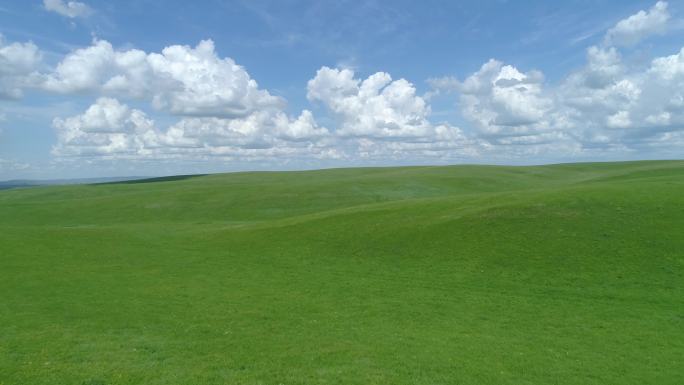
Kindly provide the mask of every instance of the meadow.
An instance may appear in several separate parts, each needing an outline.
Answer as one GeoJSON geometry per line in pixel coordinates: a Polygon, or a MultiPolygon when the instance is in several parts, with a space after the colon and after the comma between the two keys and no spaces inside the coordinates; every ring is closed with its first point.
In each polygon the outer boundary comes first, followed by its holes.
{"type": "Polygon", "coordinates": [[[0,191],[0,385],[220,384],[684,384],[684,161],[564,164],[543,166],[464,166],[365,168],[291,172],[255,172],[176,177],[108,184],[27,188],[0,191]]]}

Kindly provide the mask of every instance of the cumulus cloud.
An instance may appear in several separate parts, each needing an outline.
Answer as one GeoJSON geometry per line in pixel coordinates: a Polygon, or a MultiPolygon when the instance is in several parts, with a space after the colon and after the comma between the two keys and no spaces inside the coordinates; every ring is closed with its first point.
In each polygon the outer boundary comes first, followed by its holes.
{"type": "Polygon", "coordinates": [[[599,145],[614,145],[630,147],[639,147],[640,143],[654,140],[658,137],[666,138],[663,133],[681,131],[684,127],[684,51],[668,56],[654,58],[646,68],[630,66],[624,64],[614,48],[604,49],[593,47],[588,50],[588,62],[585,68],[570,75],[561,85],[557,91],[557,109],[563,112],[568,118],[578,139],[588,146],[599,145]]]}
{"type": "MultiPolygon", "coordinates": [[[[89,47],[75,50],[69,54],[59,63],[54,71],[47,75],[42,87],[47,90],[62,93],[66,93],[88,91],[100,91],[102,87],[103,82],[114,76],[117,71],[117,64],[115,60],[115,55],[111,44],[103,40],[99,40],[89,47]]],[[[147,82],[143,76],[135,80],[141,80],[143,85],[147,82]]],[[[132,92],[136,92],[140,85],[136,85],[132,92]]],[[[132,51],[131,56],[138,52],[144,55],[141,51],[132,51]]]]}
{"type": "Polygon", "coordinates": [[[50,0],[44,0],[43,3],[45,10],[57,13],[63,16],[70,18],[87,17],[91,15],[94,11],[89,6],[84,3],[76,1],[50,0]]]}
{"type": "MultiPolygon", "coordinates": [[[[319,125],[310,111],[305,110],[293,118],[280,108],[281,103],[253,106],[243,114],[227,114],[207,108],[202,114],[181,114],[178,121],[166,128],[159,128],[143,111],[132,108],[112,97],[101,97],[83,113],[75,116],[55,119],[53,124],[58,134],[58,142],[52,152],[59,156],[88,156],[103,159],[199,159],[208,157],[226,159],[270,159],[274,157],[320,159],[358,158],[372,160],[406,157],[417,159],[434,158],[449,159],[477,152],[476,141],[467,137],[461,130],[448,124],[432,124],[428,119],[429,107],[423,99],[416,95],[414,86],[402,79],[393,82],[388,74],[377,73],[362,81],[354,78],[354,72],[323,67],[309,83],[308,94],[311,100],[323,102],[335,117],[336,128],[333,132],[319,125]]],[[[75,74],[56,79],[69,86],[71,91],[99,87],[108,76],[99,71],[81,71],[79,79],[75,74]]],[[[74,52],[72,59],[62,61],[63,68],[56,73],[71,74],[66,70],[76,58],[90,57],[91,52],[74,52]]],[[[109,51],[109,45],[100,43],[86,49],[113,53],[116,63],[116,51],[109,51]]],[[[143,85],[147,96],[165,80],[160,78],[154,86],[143,85]]],[[[205,69],[206,63],[189,72],[199,77],[205,69]]],[[[133,52],[125,52],[130,56],[140,56],[126,62],[141,63],[142,56],[133,52]]],[[[166,50],[157,58],[160,62],[168,59],[166,50]]],[[[191,56],[198,49],[180,48],[191,56]]],[[[221,76],[215,74],[204,81],[210,83],[221,76]]],[[[182,73],[183,64],[171,66],[182,73]]],[[[214,54],[208,54],[208,62],[214,61],[214,54]]],[[[151,97],[152,103],[158,103],[157,98],[151,97]]],[[[183,78],[176,75],[168,75],[174,78],[183,78]]],[[[210,48],[205,54],[214,52],[210,48]]],[[[97,60],[85,59],[91,63],[97,60]]],[[[148,69],[156,71],[152,65],[148,69]]]]}
{"type": "Polygon", "coordinates": [[[363,80],[356,78],[353,70],[322,67],[317,72],[315,77],[307,83],[307,96],[310,101],[322,103],[328,110],[336,124],[335,134],[338,140],[338,145],[354,156],[369,160],[390,159],[455,159],[476,154],[479,150],[479,144],[477,140],[469,138],[458,128],[447,123],[433,124],[429,119],[430,107],[423,97],[416,95],[416,89],[411,83],[404,79],[393,80],[389,74],[382,72],[375,73],[363,80]]]}
{"type": "Polygon", "coordinates": [[[124,154],[139,154],[147,148],[155,147],[158,135],[152,120],[148,118],[144,112],[136,109],[132,109],[115,99],[107,98],[100,98],[82,114],[64,119],[58,118],[54,119],[53,125],[57,130],[58,142],[53,151],[56,155],[101,155],[124,154]]]}
{"type": "Polygon", "coordinates": [[[627,75],[636,85],[639,90],[639,103],[629,104],[630,113],[635,117],[637,125],[642,129],[652,127],[669,130],[679,130],[684,129],[684,76],[684,48],[676,54],[653,59],[645,72],[627,75]]]}
{"type": "Polygon", "coordinates": [[[370,161],[385,161],[389,160],[422,162],[426,160],[435,161],[455,162],[479,157],[484,149],[481,142],[464,134],[460,129],[447,124],[441,124],[433,127],[434,134],[430,137],[416,138],[409,140],[380,140],[368,137],[349,138],[344,144],[350,147],[349,153],[355,158],[370,161]]]}
{"type": "Polygon", "coordinates": [[[543,74],[538,71],[520,72],[517,68],[492,59],[483,65],[480,70],[466,78],[459,86],[461,111],[464,117],[475,123],[481,133],[487,136],[502,136],[530,134],[542,131],[547,128],[543,121],[547,117],[552,105],[551,99],[543,92],[543,74]]]}
{"type": "Polygon", "coordinates": [[[170,128],[162,137],[162,142],[167,146],[194,147],[220,147],[225,146],[258,149],[266,149],[285,142],[313,142],[328,135],[327,129],[318,126],[310,112],[305,110],[297,119],[290,118],[283,112],[260,111],[245,118],[237,119],[207,118],[184,118],[170,128]]]}
{"type": "Polygon", "coordinates": [[[388,139],[399,138],[415,138],[435,135],[434,127],[429,121],[430,108],[423,98],[417,96],[414,86],[404,79],[393,80],[389,74],[382,72],[375,73],[364,80],[356,79],[352,70],[322,67],[308,83],[307,96],[310,101],[321,102],[332,112],[338,124],[337,134],[343,136],[356,136],[388,139]]]}
{"type": "Polygon", "coordinates": [[[148,56],[148,61],[154,74],[161,79],[170,79],[175,86],[164,92],[154,94],[154,101],[161,108],[166,107],[173,113],[184,115],[201,115],[245,116],[253,111],[271,107],[282,107],[285,101],[271,95],[266,91],[259,89],[256,81],[250,78],[246,71],[231,59],[219,59],[214,51],[214,43],[210,40],[200,42],[195,49],[184,46],[173,46],[165,48],[161,54],[152,54],[148,56]]]}
{"type": "Polygon", "coordinates": [[[488,61],[480,70],[458,84],[459,99],[462,115],[474,123],[483,139],[495,146],[526,146],[527,150],[541,151],[559,149],[574,153],[596,149],[634,150],[647,143],[671,137],[663,134],[684,131],[684,51],[669,56],[654,58],[647,67],[625,64],[615,47],[590,47],[587,51],[587,61],[584,67],[570,74],[555,87],[542,88],[543,76],[532,71],[525,73],[497,61],[488,61]]]}
{"type": "Polygon", "coordinates": [[[60,157],[83,156],[100,159],[212,159],[284,162],[296,159],[339,159],[378,162],[393,160],[408,162],[482,160],[488,161],[550,157],[554,158],[647,148],[663,152],[684,142],[684,50],[645,63],[623,60],[623,51],[645,37],[659,33],[669,16],[665,2],[659,2],[647,11],[640,12],[618,23],[607,32],[604,43],[587,49],[585,64],[554,84],[547,83],[541,70],[519,68],[493,58],[462,80],[452,76],[427,80],[434,91],[419,95],[415,86],[405,79],[394,79],[386,72],[377,72],[365,78],[348,69],[321,67],[307,84],[307,100],[324,108],[326,127],[320,126],[309,109],[290,116],[285,100],[260,87],[244,68],[230,58],[219,55],[210,39],[193,46],[173,45],[156,52],[115,48],[105,40],[95,40],[90,46],[70,52],[52,69],[39,75],[40,51],[30,43],[0,44],[0,94],[17,98],[25,88],[64,94],[91,95],[96,101],[81,114],[53,120],[59,139],[52,152],[60,157]],[[431,116],[430,98],[440,91],[451,94],[467,128],[463,130],[446,122],[435,122],[431,116]],[[150,116],[173,115],[175,122],[160,128],[150,116]],[[154,113],[146,114],[144,105],[153,107],[154,113]]]}
{"type": "Polygon", "coordinates": [[[219,58],[211,40],[202,41],[195,47],[175,45],[164,48],[160,53],[149,53],[139,50],[116,50],[108,41],[96,40],[91,46],[73,51],[62,60],[53,71],[43,76],[40,88],[57,93],[89,93],[108,96],[101,97],[82,114],[64,119],[55,119],[53,126],[57,129],[59,140],[53,151],[56,155],[102,156],[106,158],[153,159],[168,157],[245,156],[256,158],[270,154],[309,155],[313,157],[339,156],[330,148],[329,131],[317,123],[310,111],[304,109],[299,116],[291,117],[285,112],[285,100],[260,88],[243,67],[236,64],[231,58],[219,58]],[[118,100],[121,98],[149,102],[156,110],[179,116],[179,121],[162,130],[142,111],[130,108],[118,100]]]}
{"type": "Polygon", "coordinates": [[[433,88],[433,90],[450,92],[454,91],[458,91],[461,85],[461,83],[456,77],[452,76],[444,76],[446,77],[431,78],[427,79],[427,83],[433,88]]]}
{"type": "Polygon", "coordinates": [[[616,48],[606,48],[590,47],[587,51],[587,63],[584,68],[569,75],[560,85],[556,91],[556,109],[564,114],[567,118],[579,139],[585,141],[594,141],[605,142],[607,138],[607,133],[596,134],[606,128],[625,128],[629,120],[629,114],[625,111],[638,102],[641,92],[634,80],[625,76],[627,71],[616,48]]]}
{"type": "Polygon", "coordinates": [[[496,60],[488,61],[477,71],[461,81],[454,77],[433,78],[428,81],[435,91],[458,92],[458,103],[462,116],[474,124],[477,136],[486,142],[482,147],[512,155],[516,153],[531,154],[545,151],[570,154],[589,153],[593,151],[631,151],[644,147],[665,148],[665,139],[677,144],[684,126],[684,50],[673,55],[655,58],[647,65],[624,61],[618,47],[625,48],[651,35],[664,32],[669,15],[666,2],[658,2],[649,11],[641,11],[620,22],[607,32],[603,45],[588,47],[584,66],[568,75],[556,85],[545,86],[542,72],[532,70],[526,72],[496,60]]]}
{"type": "Polygon", "coordinates": [[[23,93],[23,89],[31,83],[31,78],[37,76],[37,71],[42,59],[42,55],[38,48],[32,42],[22,43],[7,43],[0,33],[0,99],[5,98],[20,98],[23,93]]]}
{"type": "Polygon", "coordinates": [[[451,76],[429,79],[428,83],[437,91],[458,92],[460,114],[473,124],[476,136],[486,141],[491,151],[494,146],[526,146],[528,151],[530,146],[538,146],[567,140],[568,136],[558,132],[559,127],[567,125],[565,117],[554,110],[554,92],[544,89],[544,76],[542,72],[535,70],[524,72],[513,66],[491,58],[481,66],[479,70],[461,81],[451,76]]]}
{"type": "Polygon", "coordinates": [[[244,117],[255,111],[267,108],[283,108],[285,103],[283,99],[269,94],[266,90],[260,89],[244,68],[236,64],[232,59],[217,57],[212,40],[203,40],[195,47],[175,45],[164,48],[161,53],[146,53],[140,50],[116,51],[108,41],[98,40],[89,47],[72,52],[59,63],[54,71],[46,76],[43,87],[48,90],[61,93],[89,92],[151,100],[155,107],[177,115],[196,116],[244,117]]]}
{"type": "Polygon", "coordinates": [[[647,11],[642,10],[635,14],[627,18],[620,21],[613,27],[607,31],[604,41],[605,45],[611,45],[626,46],[633,45],[650,36],[664,33],[667,27],[667,23],[670,18],[667,2],[659,1],[647,11]]]}
{"type": "Polygon", "coordinates": [[[322,102],[335,116],[339,123],[338,134],[352,136],[384,137],[382,138],[425,136],[430,126],[427,117],[430,111],[429,107],[422,98],[415,95],[415,89],[412,84],[403,79],[393,81],[388,73],[379,72],[362,81],[354,78],[354,71],[347,69],[334,69],[323,67],[317,71],[316,76],[308,82],[307,93],[309,100],[322,102]]]}
{"type": "Polygon", "coordinates": [[[318,125],[309,111],[304,110],[298,118],[291,118],[281,111],[264,110],[256,112],[244,118],[194,117],[183,118],[165,130],[158,129],[153,121],[142,111],[130,107],[113,98],[101,97],[82,114],[63,119],[57,118],[52,122],[58,133],[58,142],[53,150],[54,154],[62,156],[102,156],[110,158],[119,157],[131,159],[157,159],[172,156],[198,157],[215,155],[232,156],[238,153],[255,155],[274,152],[275,147],[281,150],[297,150],[302,153],[311,150],[312,155],[321,154],[328,148],[325,142],[328,130],[318,125]]]}

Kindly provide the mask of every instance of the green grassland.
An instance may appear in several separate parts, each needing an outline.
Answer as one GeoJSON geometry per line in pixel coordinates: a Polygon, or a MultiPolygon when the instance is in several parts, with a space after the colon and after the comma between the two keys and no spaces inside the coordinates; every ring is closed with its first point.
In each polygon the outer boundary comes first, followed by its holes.
{"type": "Polygon", "coordinates": [[[0,191],[0,385],[79,384],[630,384],[684,384],[684,160],[519,167],[479,166],[372,168],[292,172],[235,173],[108,184],[20,189],[0,191]]]}

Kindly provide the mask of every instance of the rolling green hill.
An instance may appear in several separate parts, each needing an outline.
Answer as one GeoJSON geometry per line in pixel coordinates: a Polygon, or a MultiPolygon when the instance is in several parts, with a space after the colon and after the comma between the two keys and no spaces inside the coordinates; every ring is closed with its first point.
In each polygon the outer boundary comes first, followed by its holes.
{"type": "Polygon", "coordinates": [[[563,384],[684,384],[684,160],[519,167],[477,166],[378,168],[221,174],[95,185],[48,187],[0,191],[0,384],[563,384]]]}

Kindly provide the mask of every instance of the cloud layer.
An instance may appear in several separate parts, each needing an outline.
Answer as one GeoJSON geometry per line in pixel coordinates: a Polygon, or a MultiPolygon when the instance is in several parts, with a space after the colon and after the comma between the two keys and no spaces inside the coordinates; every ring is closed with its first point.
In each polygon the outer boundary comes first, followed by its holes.
{"type": "Polygon", "coordinates": [[[76,1],[50,0],[43,0],[43,5],[45,10],[57,13],[63,16],[70,18],[86,17],[92,14],[93,10],[87,5],[81,2],[76,1]]]}
{"type": "Polygon", "coordinates": [[[257,84],[244,69],[229,58],[218,58],[214,48],[214,43],[210,40],[201,41],[196,47],[174,45],[164,48],[161,53],[146,53],[140,50],[116,51],[108,41],[96,40],[92,46],[77,50],[69,54],[58,64],[53,73],[48,74],[41,85],[46,90],[62,93],[86,92],[131,98],[150,100],[155,108],[177,115],[194,116],[244,117],[258,110],[284,107],[285,101],[259,88],[257,84]]]}
{"type": "Polygon", "coordinates": [[[627,18],[620,21],[613,27],[607,31],[604,41],[606,45],[628,46],[633,45],[650,36],[665,33],[670,15],[668,11],[668,4],[663,1],[658,1],[650,10],[646,11],[642,10],[635,14],[627,18]]]}
{"type": "Polygon", "coordinates": [[[31,42],[23,43],[7,43],[0,33],[0,99],[12,98],[13,99],[20,98],[23,94],[23,89],[31,83],[33,77],[37,76],[36,72],[42,60],[42,55],[37,46],[31,42]]]}
{"type": "Polygon", "coordinates": [[[605,34],[602,45],[588,47],[586,54],[586,64],[580,69],[567,75],[560,83],[554,86],[545,84],[543,74],[536,70],[523,71],[493,59],[484,64],[480,70],[461,81],[452,77],[431,79],[430,83],[438,91],[456,91],[462,116],[472,122],[481,137],[491,144],[523,155],[542,151],[575,154],[601,152],[670,148],[676,150],[684,129],[684,50],[672,55],[653,58],[647,65],[624,62],[618,47],[636,44],[648,36],[665,32],[670,16],[665,2],[659,2],[647,11],[641,11],[619,22],[605,34]]]}
{"type": "MultiPolygon", "coordinates": [[[[102,160],[207,159],[280,161],[298,159],[445,161],[524,158],[543,153],[569,157],[600,152],[674,148],[684,143],[684,50],[640,64],[623,60],[622,52],[651,36],[666,33],[669,16],[667,3],[660,2],[621,21],[607,31],[600,44],[586,49],[586,64],[556,84],[548,84],[540,69],[521,69],[494,58],[482,64],[479,70],[461,79],[452,76],[430,80],[433,91],[422,97],[407,79],[393,79],[389,73],[379,71],[364,78],[349,69],[321,67],[306,84],[306,95],[313,109],[321,112],[322,126],[309,109],[290,115],[286,100],[264,89],[232,58],[219,56],[212,40],[202,40],[196,46],[171,45],[158,52],[115,48],[109,41],[95,39],[90,46],[71,51],[52,67],[43,62],[41,51],[32,43],[6,43],[0,35],[0,98],[21,98],[26,92],[89,96],[94,102],[78,115],[55,117],[53,124],[58,136],[52,153],[58,158],[84,157],[102,160]],[[433,120],[429,95],[446,91],[466,127],[433,120]],[[175,122],[159,126],[153,117],[160,116],[175,122]]],[[[45,8],[71,18],[84,16],[92,11],[80,2],[45,1],[45,8]]]]}

